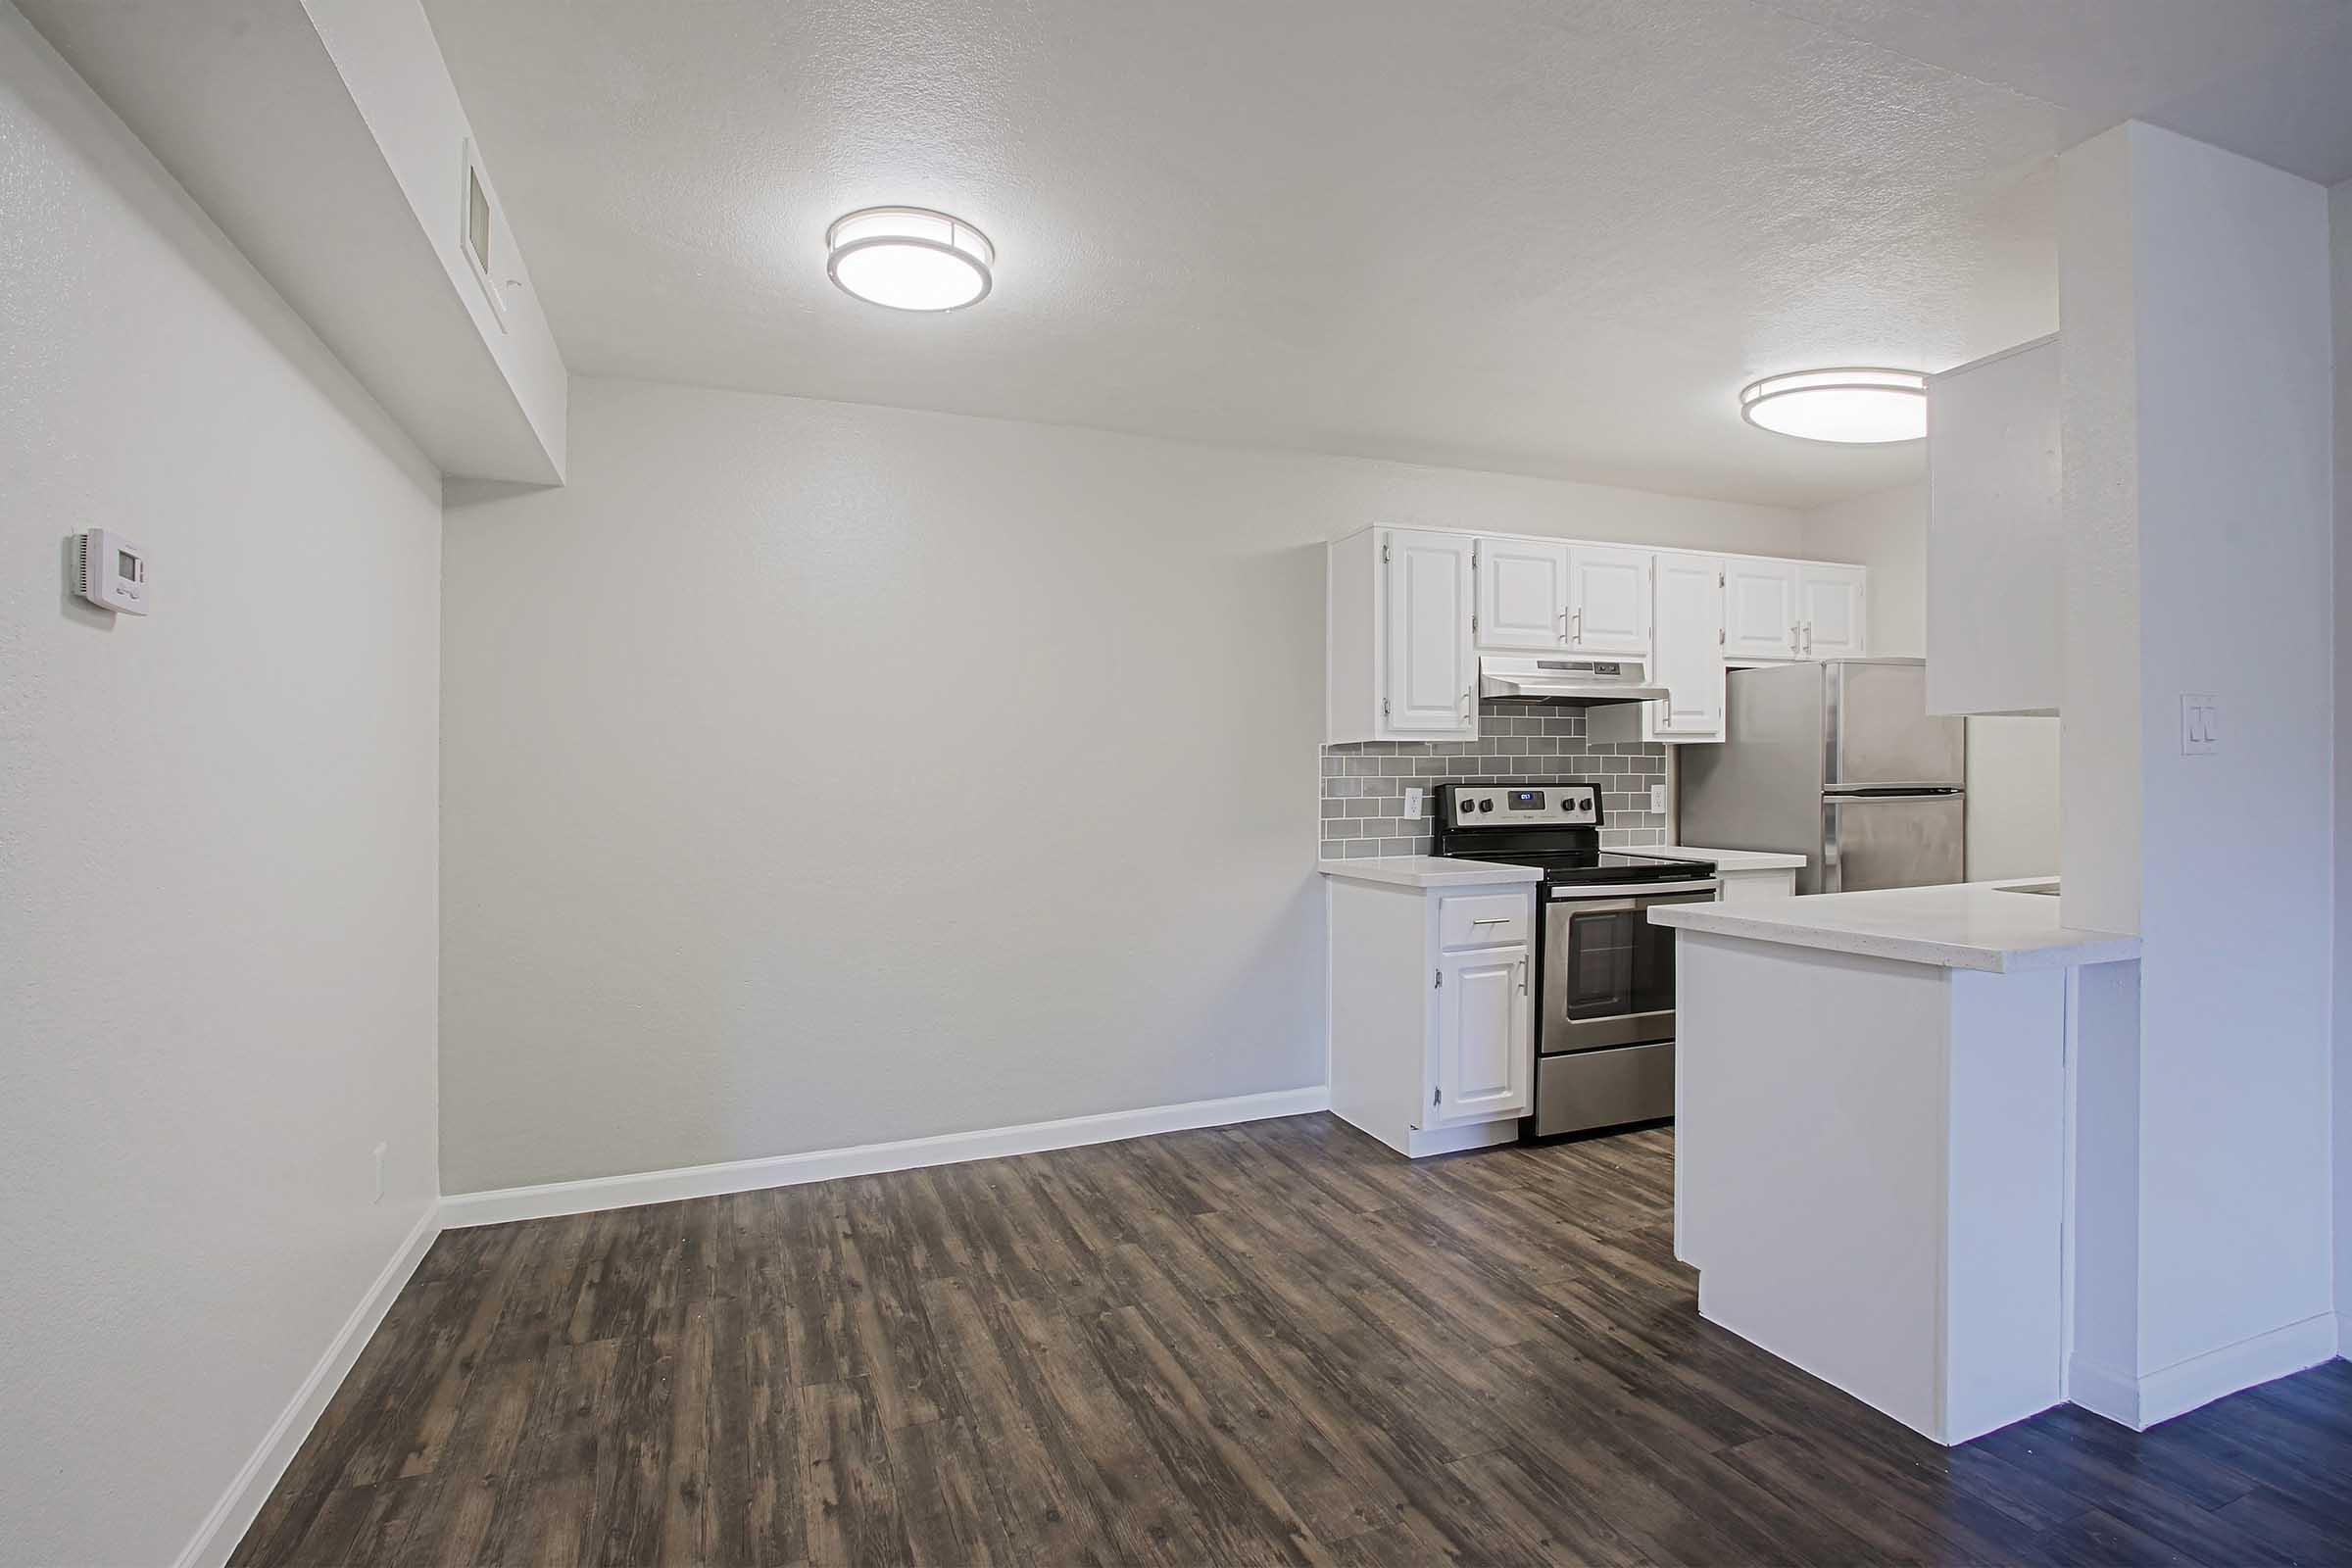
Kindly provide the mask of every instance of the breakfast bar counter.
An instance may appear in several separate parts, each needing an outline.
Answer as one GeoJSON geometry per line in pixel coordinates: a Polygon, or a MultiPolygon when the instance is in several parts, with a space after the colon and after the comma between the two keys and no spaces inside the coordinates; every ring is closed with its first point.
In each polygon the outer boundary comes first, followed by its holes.
{"type": "Polygon", "coordinates": [[[1991,883],[1654,908],[1651,922],[1677,929],[1676,1254],[1698,1269],[1700,1313],[1939,1442],[1959,1444],[2061,1400],[2068,993],[2073,969],[2136,959],[2136,937],[2064,927],[2057,899],[1991,883]]]}

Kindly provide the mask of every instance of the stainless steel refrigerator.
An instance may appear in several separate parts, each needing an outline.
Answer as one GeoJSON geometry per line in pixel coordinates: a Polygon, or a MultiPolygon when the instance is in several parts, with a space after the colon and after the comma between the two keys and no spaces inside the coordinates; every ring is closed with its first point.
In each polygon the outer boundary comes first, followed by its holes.
{"type": "Polygon", "coordinates": [[[1923,660],[1862,659],[1745,668],[1729,673],[1726,742],[1680,748],[1679,840],[1686,845],[1802,854],[1808,863],[1797,875],[1797,893],[1810,894],[1954,883],[1965,879],[1966,721],[1926,714],[1923,660]]]}

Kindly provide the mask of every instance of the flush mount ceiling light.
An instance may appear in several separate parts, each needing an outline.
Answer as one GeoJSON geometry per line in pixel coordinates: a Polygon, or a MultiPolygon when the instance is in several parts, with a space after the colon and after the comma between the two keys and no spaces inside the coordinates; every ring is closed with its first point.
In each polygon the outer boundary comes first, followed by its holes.
{"type": "Polygon", "coordinates": [[[1916,371],[1879,368],[1837,368],[1770,375],[1749,384],[1739,394],[1742,417],[1759,428],[1809,440],[1846,444],[1881,444],[1922,439],[1927,427],[1926,375],[1916,371]]]}
{"type": "Polygon", "coordinates": [[[860,299],[894,309],[922,312],[950,311],[973,304],[987,296],[992,286],[993,246],[976,228],[947,214],[919,208],[882,207],[859,210],[838,220],[828,228],[828,274],[843,290],[860,299]]]}

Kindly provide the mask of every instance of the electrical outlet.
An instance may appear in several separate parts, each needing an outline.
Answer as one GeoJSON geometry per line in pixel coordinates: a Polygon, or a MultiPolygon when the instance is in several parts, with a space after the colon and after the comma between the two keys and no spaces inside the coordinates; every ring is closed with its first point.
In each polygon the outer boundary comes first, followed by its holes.
{"type": "Polygon", "coordinates": [[[1649,811],[1662,814],[1667,810],[1667,787],[1663,784],[1653,784],[1649,789],[1649,811]]]}
{"type": "Polygon", "coordinates": [[[2181,752],[2183,756],[2212,755],[2218,753],[2218,698],[2211,694],[2185,693],[2180,697],[2181,752]]]}
{"type": "Polygon", "coordinates": [[[371,1201],[381,1203],[385,1191],[385,1165],[388,1149],[387,1143],[378,1142],[373,1148],[373,1198],[371,1201]]]}
{"type": "Polygon", "coordinates": [[[1410,818],[1422,816],[1426,809],[1426,789],[1419,787],[1407,787],[1404,791],[1403,816],[1410,818]]]}

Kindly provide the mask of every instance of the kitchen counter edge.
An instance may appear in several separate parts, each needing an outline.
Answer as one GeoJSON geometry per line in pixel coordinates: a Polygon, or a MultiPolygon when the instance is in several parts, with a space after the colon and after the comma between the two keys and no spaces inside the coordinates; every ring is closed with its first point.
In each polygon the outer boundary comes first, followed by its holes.
{"type": "Polygon", "coordinates": [[[2138,936],[2070,927],[2058,923],[2057,901],[2003,890],[2043,879],[1823,895],[1740,904],[1695,904],[1659,906],[1648,911],[1652,922],[1682,930],[1951,968],[2004,973],[2070,967],[2136,958],[2142,947],[2138,936]]]}
{"type": "Polygon", "coordinates": [[[1317,870],[1324,876],[1345,880],[1416,888],[1431,888],[1531,884],[1542,881],[1544,873],[1538,868],[1489,861],[1472,861],[1426,856],[1398,856],[1318,860],[1317,870]]]}
{"type": "Polygon", "coordinates": [[[1679,846],[1626,846],[1618,853],[1671,859],[1714,862],[1719,871],[1729,873],[1802,868],[1808,863],[1805,855],[1679,846]]]}

